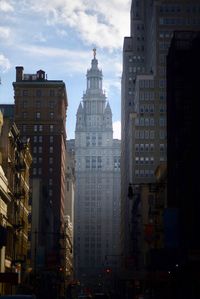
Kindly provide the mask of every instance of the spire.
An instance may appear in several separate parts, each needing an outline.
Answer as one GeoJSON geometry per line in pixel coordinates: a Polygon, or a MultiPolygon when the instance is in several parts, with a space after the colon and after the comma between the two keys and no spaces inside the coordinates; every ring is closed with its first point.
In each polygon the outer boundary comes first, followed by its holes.
{"type": "Polygon", "coordinates": [[[105,109],[105,113],[113,114],[112,113],[111,108],[109,103],[108,101],[105,109]]]}
{"type": "Polygon", "coordinates": [[[102,72],[98,67],[98,61],[96,57],[96,48],[94,48],[93,51],[93,58],[91,61],[91,67],[87,72],[87,87],[86,94],[91,93],[92,91],[93,95],[95,92],[96,94],[98,93],[102,95],[103,94],[102,85],[102,81],[103,77],[102,72]]]}
{"type": "Polygon", "coordinates": [[[96,57],[96,48],[94,48],[93,50],[94,60],[96,57]]]}
{"type": "Polygon", "coordinates": [[[77,112],[77,114],[79,114],[83,113],[83,108],[81,103],[80,102],[77,112]]]}
{"type": "Polygon", "coordinates": [[[93,48],[93,55],[92,64],[91,62],[92,69],[98,69],[98,60],[96,58],[96,50],[97,52],[96,48],[93,48]]]}

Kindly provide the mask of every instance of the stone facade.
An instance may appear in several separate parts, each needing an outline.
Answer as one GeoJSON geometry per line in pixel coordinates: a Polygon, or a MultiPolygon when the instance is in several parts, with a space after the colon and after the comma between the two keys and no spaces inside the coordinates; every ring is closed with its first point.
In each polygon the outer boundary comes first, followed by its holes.
{"type": "Polygon", "coordinates": [[[75,134],[76,188],[75,199],[75,261],[76,273],[81,281],[86,280],[89,275],[94,274],[94,279],[99,276],[103,275],[103,270],[107,267],[118,268],[117,260],[119,259],[120,217],[120,140],[113,139],[112,116],[110,105],[106,100],[106,96],[102,88],[102,72],[98,67],[98,61],[96,58],[96,51],[94,51],[94,56],[91,63],[91,67],[87,72],[87,89],[83,96],[83,101],[79,106],[77,113],[77,118],[75,134]]]}

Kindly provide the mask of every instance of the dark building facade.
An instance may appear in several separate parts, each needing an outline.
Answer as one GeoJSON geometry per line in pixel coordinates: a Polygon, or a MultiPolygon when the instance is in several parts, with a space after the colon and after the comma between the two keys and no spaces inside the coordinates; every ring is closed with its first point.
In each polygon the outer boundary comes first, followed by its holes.
{"type": "Polygon", "coordinates": [[[10,294],[10,292],[24,291],[28,289],[27,282],[27,276],[28,278],[31,265],[30,262],[30,242],[31,222],[30,224],[31,208],[29,198],[30,198],[29,177],[29,171],[32,160],[29,143],[23,142],[18,129],[13,120],[14,105],[0,105],[0,108],[3,113],[3,118],[0,138],[1,166],[2,168],[0,190],[1,190],[0,207],[0,221],[1,225],[0,237],[1,257],[0,261],[1,267],[0,288],[1,294],[10,294]],[[5,177],[2,176],[3,173],[5,177]]]}
{"type": "MultiPolygon", "coordinates": [[[[155,267],[156,262],[159,269],[165,271],[166,267],[161,268],[161,262],[152,259],[152,264],[146,254],[152,245],[162,250],[166,244],[165,239],[157,245],[152,243],[150,247],[145,240],[144,227],[152,227],[152,238],[157,239],[156,224],[152,225],[156,216],[157,210],[152,218],[152,211],[151,205],[158,200],[157,188],[148,188],[150,192],[145,194],[142,200],[143,187],[149,187],[157,183],[156,176],[156,168],[167,164],[167,119],[166,58],[175,29],[182,31],[198,31],[200,27],[199,18],[200,14],[199,5],[199,0],[143,0],[139,1],[133,0],[131,4],[130,19],[130,36],[124,37],[123,56],[123,64],[121,98],[122,138],[121,165],[121,210],[122,214],[121,229],[121,246],[123,255],[125,259],[121,265],[126,265],[124,270],[126,278],[141,277],[147,269],[147,265],[151,264],[155,267]],[[129,191],[130,186],[132,190],[132,195],[129,191]],[[134,214],[128,211],[135,210],[134,214]]],[[[166,208],[166,203],[158,203],[159,210],[162,226],[166,225],[171,221],[176,222],[175,210],[161,211],[166,208]]],[[[163,266],[166,259],[162,258],[163,266]]],[[[185,220],[184,227],[188,226],[185,220]]],[[[173,237],[177,238],[177,232],[173,237]]],[[[169,201],[174,199],[170,196],[169,201]]],[[[192,65],[190,69],[192,75],[192,65]]],[[[172,229],[173,225],[167,229],[172,229]]]]}
{"type": "Polygon", "coordinates": [[[198,171],[200,164],[198,157],[200,146],[197,141],[199,136],[198,123],[198,112],[200,107],[199,98],[199,81],[200,58],[199,54],[200,50],[200,32],[181,31],[174,34],[167,58],[167,133],[168,149],[167,153],[168,163],[168,196],[167,201],[168,207],[175,211],[177,219],[176,222],[178,227],[173,227],[178,231],[177,240],[177,247],[181,258],[180,265],[185,268],[191,273],[192,277],[187,276],[190,287],[193,279],[193,291],[190,295],[190,298],[198,298],[196,296],[194,283],[197,282],[195,274],[199,267],[200,249],[200,240],[199,235],[200,217],[199,219],[200,207],[199,199],[200,193],[198,171]]]}
{"type": "MultiPolygon", "coordinates": [[[[16,67],[16,80],[13,84],[14,89],[15,109],[15,121],[24,139],[30,138],[31,149],[33,160],[31,171],[32,201],[32,255],[33,267],[38,268],[56,273],[64,261],[61,233],[64,234],[64,210],[65,188],[66,147],[66,120],[67,98],[65,84],[62,80],[47,80],[44,71],[40,70],[35,74],[24,74],[23,67],[16,67]]],[[[55,287],[50,283],[51,287],[55,287]]]]}

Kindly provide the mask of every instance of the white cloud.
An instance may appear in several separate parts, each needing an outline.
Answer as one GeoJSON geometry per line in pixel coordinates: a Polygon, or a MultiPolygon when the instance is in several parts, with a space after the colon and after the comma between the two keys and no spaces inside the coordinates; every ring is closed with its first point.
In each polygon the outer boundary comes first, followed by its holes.
{"type": "Polygon", "coordinates": [[[10,29],[7,27],[0,26],[0,38],[4,39],[8,39],[10,35],[10,29]]]}
{"type": "Polygon", "coordinates": [[[4,1],[5,0],[0,0],[0,11],[6,12],[13,11],[14,11],[14,9],[12,5],[10,4],[8,0],[4,1]]]}
{"type": "Polygon", "coordinates": [[[63,37],[64,37],[64,38],[68,36],[68,34],[66,30],[61,29],[57,29],[56,32],[58,36],[63,37]]]}
{"type": "Polygon", "coordinates": [[[100,0],[102,1],[94,0],[52,0],[32,0],[29,4],[29,9],[41,14],[46,18],[47,24],[51,25],[60,24],[67,26],[69,26],[77,31],[80,37],[85,43],[94,44],[100,48],[106,48],[112,51],[113,49],[122,48],[123,41],[123,37],[129,34],[129,20],[130,0],[100,0]]]}
{"type": "Polygon", "coordinates": [[[55,62],[56,66],[56,67],[60,67],[61,64],[64,69],[65,67],[68,71],[73,71],[73,73],[85,73],[86,70],[88,66],[88,52],[84,51],[73,50],[63,49],[52,47],[39,46],[27,45],[18,45],[19,49],[24,52],[31,57],[37,57],[37,61],[42,60],[44,64],[47,63],[49,64],[49,59],[51,59],[51,62],[52,66],[55,62]]]}
{"type": "MultiPolygon", "coordinates": [[[[17,47],[23,52],[31,57],[37,57],[37,60],[42,59],[44,63],[50,59],[51,59],[52,63],[54,62],[58,64],[61,63],[63,67],[76,73],[80,73],[84,74],[88,68],[88,63],[92,57],[92,52],[78,50],[74,49],[72,50],[53,47],[43,46],[39,46],[27,44],[21,44],[17,47]]],[[[99,68],[103,70],[104,78],[103,87],[108,94],[111,87],[116,88],[120,90],[120,74],[119,70],[120,62],[118,64],[119,56],[114,57],[112,56],[99,54],[99,56],[97,51],[97,58],[99,62],[99,68]],[[113,73],[116,74],[113,79],[113,73]],[[112,75],[112,78],[109,76],[112,75]]]]}
{"type": "Polygon", "coordinates": [[[121,122],[119,121],[115,121],[117,122],[113,122],[113,137],[116,139],[120,139],[121,141],[121,122]]]}
{"type": "Polygon", "coordinates": [[[35,41],[42,42],[43,43],[47,41],[46,37],[41,33],[36,34],[34,37],[33,37],[35,41]]]}
{"type": "Polygon", "coordinates": [[[11,68],[11,64],[8,58],[7,58],[2,54],[0,54],[0,70],[3,72],[5,72],[11,68]]]}

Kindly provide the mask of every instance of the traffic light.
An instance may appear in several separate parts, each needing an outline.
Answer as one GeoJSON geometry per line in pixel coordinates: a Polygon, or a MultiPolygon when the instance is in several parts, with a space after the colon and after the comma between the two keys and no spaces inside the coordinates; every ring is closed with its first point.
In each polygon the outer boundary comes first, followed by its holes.
{"type": "Polygon", "coordinates": [[[110,268],[106,268],[106,273],[110,274],[112,272],[110,268]]]}

